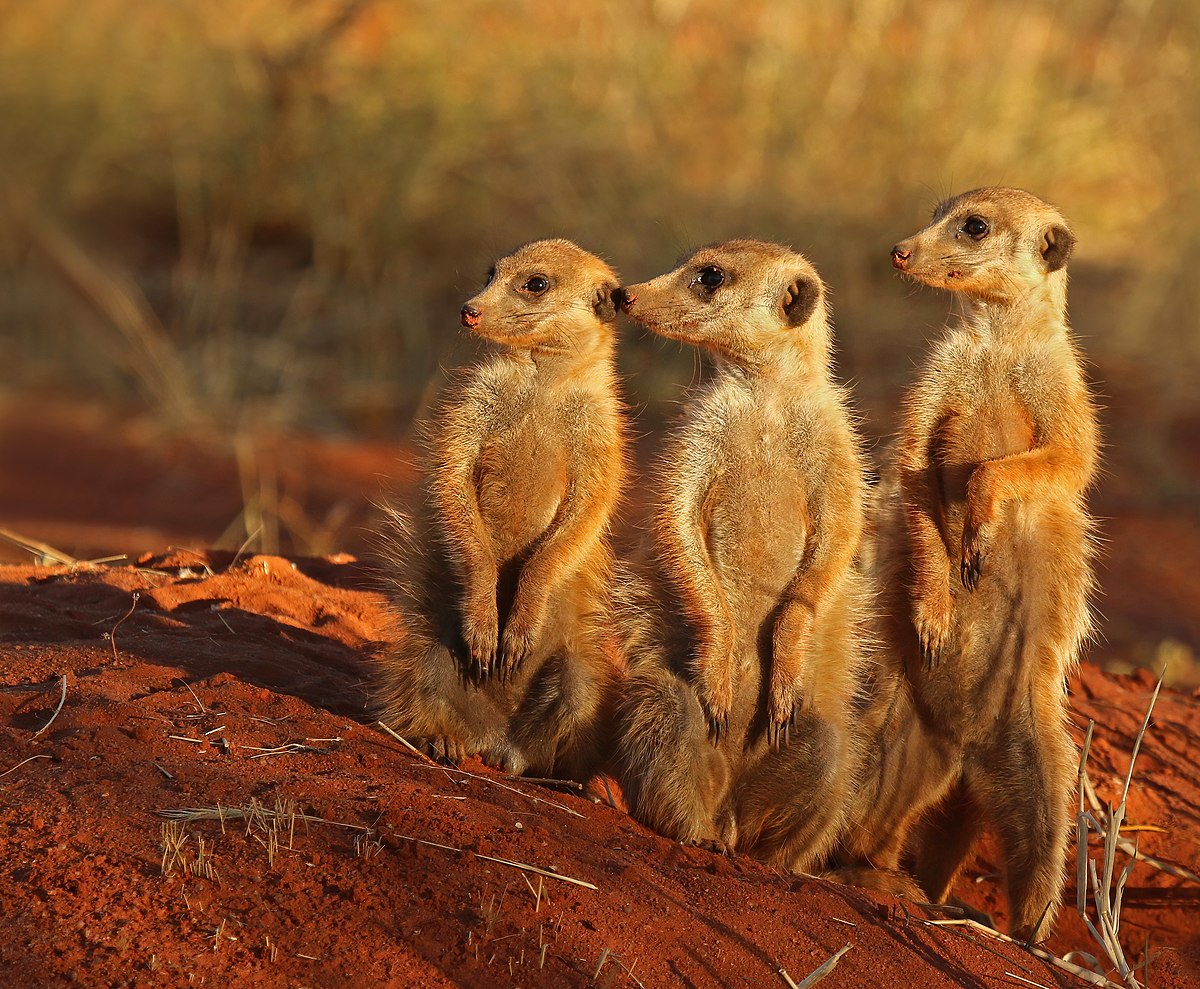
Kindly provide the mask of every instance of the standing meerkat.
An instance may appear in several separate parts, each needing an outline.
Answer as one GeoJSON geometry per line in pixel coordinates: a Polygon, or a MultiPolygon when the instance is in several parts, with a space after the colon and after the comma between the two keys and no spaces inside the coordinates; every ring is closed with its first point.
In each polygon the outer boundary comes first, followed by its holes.
{"type": "Polygon", "coordinates": [[[1066,319],[1067,262],[1075,239],[1056,209],[1021,189],[989,188],[964,193],[937,206],[930,226],[892,248],[893,265],[908,277],[955,293],[964,301],[965,317],[938,342],[905,400],[901,427],[879,502],[877,555],[887,634],[898,664],[886,703],[893,705],[853,836],[860,859],[889,870],[898,865],[905,841],[912,874],[930,899],[943,901],[984,824],[995,830],[1002,846],[1014,932],[1034,938],[1048,934],[1060,901],[1077,751],[1066,729],[1066,683],[1090,630],[1093,537],[1084,495],[1096,472],[1099,444],[1095,409],[1066,319]]]}
{"type": "Polygon", "coordinates": [[[854,562],[863,526],[864,466],[846,395],[831,375],[831,336],[822,281],[807,260],[785,247],[739,239],[696,251],[672,272],[620,291],[624,310],[656,333],[706,349],[717,367],[712,381],[685,400],[687,411],[661,463],[649,567],[624,585],[623,646],[631,666],[618,716],[617,773],[633,814],[656,830],[680,840],[749,853],[780,866],[803,870],[820,858],[840,827],[858,756],[848,720],[863,653],[860,625],[866,590],[854,562]]]}
{"type": "Polygon", "coordinates": [[[375,699],[382,721],[453,762],[473,753],[509,772],[588,779],[600,757],[616,670],[602,645],[613,563],[608,530],[625,470],[625,436],[614,363],[615,273],[607,264],[565,239],[534,242],[495,262],[483,290],[461,307],[462,324],[501,349],[460,381],[431,430],[427,493],[414,532],[402,518],[390,555],[404,614],[401,639],[378,663],[375,699]]]}

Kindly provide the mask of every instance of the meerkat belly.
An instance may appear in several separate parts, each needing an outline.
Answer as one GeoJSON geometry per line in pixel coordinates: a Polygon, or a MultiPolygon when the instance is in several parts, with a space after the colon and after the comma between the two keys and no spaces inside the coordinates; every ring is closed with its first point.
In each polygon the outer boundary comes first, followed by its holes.
{"type": "Polygon", "coordinates": [[[523,555],[551,524],[562,500],[566,484],[566,456],[559,437],[532,424],[494,437],[485,445],[476,469],[476,487],[481,516],[488,531],[497,560],[504,561],[523,555]]]}
{"type": "Polygon", "coordinates": [[[803,485],[775,457],[739,463],[721,479],[719,495],[714,499],[709,523],[710,543],[716,566],[736,621],[755,635],[758,624],[775,608],[803,558],[807,534],[807,519],[803,485]]]}
{"type": "Polygon", "coordinates": [[[950,532],[961,532],[962,512],[971,475],[981,463],[1025,452],[1034,446],[1034,435],[1032,421],[1027,410],[1015,395],[1002,393],[984,395],[972,409],[946,418],[934,439],[933,461],[937,466],[942,499],[950,532]]]}

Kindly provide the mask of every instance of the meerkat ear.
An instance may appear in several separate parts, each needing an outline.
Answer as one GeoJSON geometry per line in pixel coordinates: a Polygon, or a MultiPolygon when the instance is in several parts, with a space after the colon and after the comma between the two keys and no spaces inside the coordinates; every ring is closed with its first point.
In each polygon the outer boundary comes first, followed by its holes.
{"type": "Polygon", "coordinates": [[[796,327],[803,325],[812,315],[822,294],[820,284],[808,275],[801,275],[784,290],[782,301],[782,307],[785,319],[789,326],[796,327]]]}
{"type": "Polygon", "coordinates": [[[1044,231],[1040,248],[1040,252],[1043,259],[1048,273],[1056,271],[1065,266],[1074,247],[1075,239],[1073,235],[1065,226],[1053,224],[1044,231]]]}
{"type": "Polygon", "coordinates": [[[600,321],[605,323],[614,321],[616,317],[617,306],[612,294],[620,287],[616,281],[609,281],[602,284],[597,290],[593,302],[593,307],[597,317],[600,321]]]}

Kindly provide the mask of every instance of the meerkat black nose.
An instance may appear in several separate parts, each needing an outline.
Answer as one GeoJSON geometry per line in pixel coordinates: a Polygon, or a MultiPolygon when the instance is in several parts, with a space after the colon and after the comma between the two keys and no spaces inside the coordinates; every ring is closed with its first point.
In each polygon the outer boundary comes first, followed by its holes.
{"type": "Polygon", "coordinates": [[[901,270],[905,270],[912,255],[912,251],[906,248],[902,245],[897,245],[892,248],[891,253],[893,267],[901,270]]]}
{"type": "Polygon", "coordinates": [[[624,288],[617,288],[613,294],[613,300],[615,305],[624,312],[628,313],[636,299],[636,295],[630,293],[624,288]]]}
{"type": "Polygon", "coordinates": [[[464,327],[472,328],[478,324],[482,315],[481,311],[470,305],[464,305],[461,310],[461,322],[464,327]]]}

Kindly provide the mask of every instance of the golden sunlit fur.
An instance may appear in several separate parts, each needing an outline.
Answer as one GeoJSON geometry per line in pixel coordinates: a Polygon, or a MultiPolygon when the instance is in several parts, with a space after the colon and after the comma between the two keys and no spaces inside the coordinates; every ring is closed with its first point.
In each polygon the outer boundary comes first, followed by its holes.
{"type": "Polygon", "coordinates": [[[624,577],[620,626],[631,671],[618,718],[618,775],[633,814],[658,831],[681,840],[743,851],[783,867],[803,870],[825,853],[841,825],[860,755],[849,719],[865,650],[860,620],[869,595],[854,562],[864,522],[864,464],[844,390],[832,380],[830,334],[823,283],[806,259],[785,248],[753,241],[734,241],[697,251],[677,269],[651,281],[621,289],[625,310],[656,333],[704,348],[715,358],[715,377],[686,400],[687,412],[669,443],[656,475],[658,505],[647,566],[624,577]]]}
{"type": "Polygon", "coordinates": [[[1066,222],[1055,209],[1019,189],[980,189],[939,205],[930,226],[893,249],[893,264],[911,278],[957,293],[965,304],[964,318],[937,343],[905,400],[901,428],[875,502],[876,554],[884,632],[894,665],[875,681],[867,722],[875,726],[870,781],[861,792],[842,862],[878,867],[884,888],[905,857],[928,898],[943,900],[983,826],[995,830],[1003,851],[1014,932],[1046,936],[1060,901],[1077,752],[1066,730],[1066,683],[1090,628],[1093,538],[1084,495],[1096,471],[1099,443],[1095,410],[1066,320],[1066,261],[1074,241],[1066,222]]]}
{"type": "Polygon", "coordinates": [[[462,323],[502,349],[470,372],[454,391],[432,430],[427,496],[414,534],[396,540],[390,555],[403,607],[403,635],[379,664],[375,694],[381,719],[441,757],[457,760],[472,753],[510,772],[587,779],[597,767],[604,745],[617,671],[602,645],[607,631],[612,563],[608,529],[625,471],[625,438],[614,365],[615,274],[608,265],[566,240],[532,242],[496,263],[485,288],[462,308],[462,323]]]}

